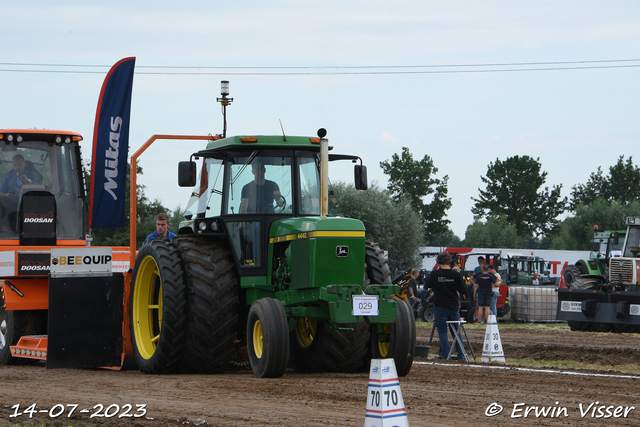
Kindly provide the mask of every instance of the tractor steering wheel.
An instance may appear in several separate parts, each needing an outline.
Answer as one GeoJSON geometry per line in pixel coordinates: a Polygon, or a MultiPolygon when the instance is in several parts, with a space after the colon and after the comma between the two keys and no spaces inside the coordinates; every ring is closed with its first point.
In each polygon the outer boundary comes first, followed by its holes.
{"type": "Polygon", "coordinates": [[[285,197],[281,194],[276,198],[276,208],[274,209],[280,208],[280,210],[278,211],[276,210],[276,213],[283,213],[286,207],[286,201],[285,197]]]}

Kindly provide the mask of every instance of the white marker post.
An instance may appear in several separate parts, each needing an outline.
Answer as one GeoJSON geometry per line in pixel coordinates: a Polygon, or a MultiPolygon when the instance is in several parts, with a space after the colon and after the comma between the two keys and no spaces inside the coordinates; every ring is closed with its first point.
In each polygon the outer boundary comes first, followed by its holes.
{"type": "Polygon", "coordinates": [[[497,322],[495,315],[489,315],[486,331],[482,355],[482,362],[494,362],[492,361],[506,363],[505,359],[497,322]]]}
{"type": "Polygon", "coordinates": [[[368,389],[365,422],[365,427],[385,427],[390,426],[405,427],[409,426],[396,369],[394,359],[373,359],[371,362],[369,384],[368,389]]]}

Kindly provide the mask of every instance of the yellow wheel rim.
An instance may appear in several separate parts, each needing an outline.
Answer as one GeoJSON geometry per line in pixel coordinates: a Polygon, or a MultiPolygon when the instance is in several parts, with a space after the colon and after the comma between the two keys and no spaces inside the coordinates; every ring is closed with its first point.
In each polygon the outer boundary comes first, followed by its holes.
{"type": "Polygon", "coordinates": [[[295,333],[297,340],[299,344],[302,348],[306,348],[310,347],[314,339],[316,333],[317,327],[317,320],[312,318],[305,317],[298,319],[296,324],[295,333]]]}
{"type": "Polygon", "coordinates": [[[257,358],[261,359],[263,352],[263,335],[262,326],[260,320],[256,320],[254,324],[253,333],[253,346],[254,352],[257,358]]]}
{"type": "MultiPolygon", "coordinates": [[[[382,358],[386,358],[389,352],[390,342],[390,338],[388,338],[387,337],[387,341],[378,341],[378,347],[380,355],[382,358]]],[[[389,324],[385,324],[383,325],[385,336],[390,337],[390,328],[389,324]]]]}
{"type": "Polygon", "coordinates": [[[162,321],[162,291],[161,280],[157,263],[152,256],[146,256],[139,264],[134,285],[133,304],[131,316],[134,327],[134,335],[137,349],[142,357],[147,360],[151,358],[155,352],[159,340],[162,321]]]}

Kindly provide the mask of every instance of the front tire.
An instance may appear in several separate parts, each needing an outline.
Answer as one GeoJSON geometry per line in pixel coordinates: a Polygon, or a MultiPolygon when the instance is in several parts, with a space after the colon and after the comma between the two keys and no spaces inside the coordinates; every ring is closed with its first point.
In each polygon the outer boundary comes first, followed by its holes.
{"type": "Polygon", "coordinates": [[[368,324],[364,321],[351,325],[343,325],[346,327],[351,326],[353,330],[334,330],[328,321],[309,318],[301,318],[297,320],[295,329],[290,333],[291,353],[292,363],[295,369],[301,372],[322,372],[326,371],[348,373],[356,372],[362,367],[370,336],[368,324]]]}
{"type": "MultiPolygon", "coordinates": [[[[411,368],[415,353],[416,333],[415,318],[412,309],[404,299],[394,298],[398,305],[395,324],[375,324],[371,325],[370,351],[367,360],[378,358],[394,358],[398,376],[406,376],[411,368]]],[[[388,259],[377,243],[367,239],[365,247],[365,265],[364,286],[371,284],[391,284],[391,273],[388,266],[388,259]]]]}
{"type": "Polygon", "coordinates": [[[144,243],[137,255],[131,281],[130,306],[131,321],[130,326],[134,355],[139,368],[143,372],[151,374],[160,374],[174,371],[180,360],[184,345],[187,308],[186,299],[186,290],[177,249],[167,240],[154,239],[144,243]]]}
{"type": "Polygon", "coordinates": [[[250,307],[247,324],[247,346],[251,367],[256,377],[261,378],[276,378],[283,375],[288,364],[289,348],[288,322],[284,308],[280,301],[269,298],[263,298],[253,302],[250,307]]]}
{"type": "Polygon", "coordinates": [[[433,323],[434,321],[434,307],[433,303],[427,303],[424,305],[422,305],[420,309],[418,314],[420,319],[425,322],[429,323],[433,323]]]}
{"type": "Polygon", "coordinates": [[[416,345],[416,326],[411,307],[405,300],[398,297],[394,298],[398,305],[396,316],[396,322],[392,324],[385,324],[373,325],[371,340],[371,351],[373,359],[386,358],[393,358],[397,369],[398,376],[406,376],[409,372],[412,366],[416,345]]]}

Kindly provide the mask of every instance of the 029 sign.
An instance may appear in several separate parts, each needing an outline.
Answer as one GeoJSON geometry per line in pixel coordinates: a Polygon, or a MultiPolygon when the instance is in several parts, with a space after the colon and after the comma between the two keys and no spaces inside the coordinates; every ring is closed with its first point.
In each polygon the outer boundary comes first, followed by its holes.
{"type": "Polygon", "coordinates": [[[378,296],[359,296],[353,295],[353,306],[352,315],[357,316],[376,316],[379,314],[378,305],[378,296]]]}

